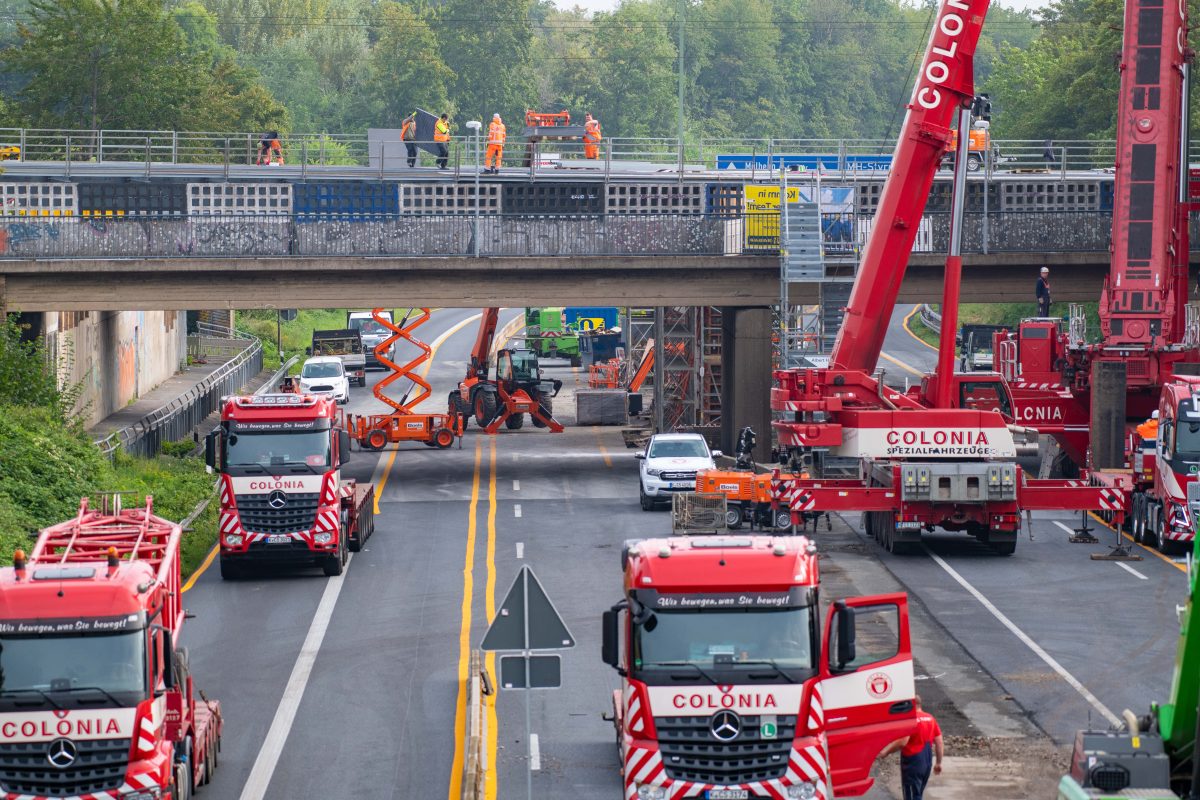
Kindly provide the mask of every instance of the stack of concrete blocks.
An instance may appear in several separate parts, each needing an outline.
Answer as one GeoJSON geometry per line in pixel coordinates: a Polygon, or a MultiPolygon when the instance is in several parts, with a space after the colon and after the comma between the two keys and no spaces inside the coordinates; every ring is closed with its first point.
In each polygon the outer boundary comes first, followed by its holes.
{"type": "Polygon", "coordinates": [[[627,392],[623,389],[582,389],[575,392],[576,402],[576,419],[578,425],[625,425],[627,421],[627,392]]]}

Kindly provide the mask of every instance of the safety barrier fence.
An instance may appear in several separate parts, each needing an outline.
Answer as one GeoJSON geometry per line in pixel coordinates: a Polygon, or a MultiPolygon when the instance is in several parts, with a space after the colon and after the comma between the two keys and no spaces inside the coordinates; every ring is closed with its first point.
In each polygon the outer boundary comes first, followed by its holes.
{"type": "Polygon", "coordinates": [[[487,699],[494,691],[490,678],[483,665],[483,653],[479,650],[471,650],[467,683],[467,709],[465,730],[463,731],[464,763],[461,785],[461,800],[483,800],[485,793],[486,774],[490,766],[487,762],[487,699]]]}
{"type": "MultiPolygon", "coordinates": [[[[643,162],[699,169],[736,169],[767,174],[785,166],[846,174],[888,171],[895,142],[887,139],[702,138],[682,141],[671,137],[611,137],[601,141],[598,162],[643,162]]],[[[65,162],[251,165],[257,161],[261,132],[231,131],[209,132],[0,128],[0,155],[11,160],[65,162]]],[[[1111,169],[1115,158],[1115,140],[1034,140],[994,139],[972,154],[971,169],[1003,171],[1043,170],[1058,171],[1111,169]]],[[[370,166],[381,161],[364,133],[290,133],[280,138],[285,160],[290,165],[370,166]]],[[[582,160],[584,153],[581,141],[542,141],[533,146],[519,138],[516,125],[506,145],[504,166],[537,168],[539,160],[582,160]]],[[[474,168],[477,144],[481,163],[485,156],[486,136],[478,140],[464,129],[456,131],[450,143],[451,168],[474,168]]],[[[387,142],[387,157],[404,158],[404,145],[398,138],[387,142]]],[[[421,166],[433,166],[435,155],[422,149],[419,156],[421,166]]],[[[1200,142],[1191,144],[1190,162],[1200,161],[1200,142]]]]}
{"type": "MultiPolygon", "coordinates": [[[[444,214],[348,215],[344,218],[278,215],[239,215],[229,216],[0,219],[0,259],[75,258],[175,258],[423,256],[540,257],[704,255],[767,255],[779,252],[778,215],[772,212],[551,215],[464,213],[444,214]]],[[[1007,211],[964,214],[963,249],[964,254],[1016,253],[1105,252],[1109,246],[1111,211],[1007,211]]],[[[865,215],[827,214],[823,220],[825,257],[831,261],[855,260],[869,235],[873,220],[865,215]]],[[[949,214],[927,214],[919,223],[914,253],[945,253],[949,243],[949,214]]],[[[1200,221],[1192,219],[1192,240],[1200,250],[1200,221]]]]}
{"type": "Polygon", "coordinates": [[[160,454],[163,442],[177,441],[189,436],[194,428],[218,408],[222,397],[234,393],[263,370],[263,352],[260,340],[239,335],[231,339],[241,343],[241,350],[232,358],[183,395],[148,414],[133,424],[99,439],[95,442],[105,456],[111,457],[116,450],[121,449],[130,454],[142,457],[151,457],[160,454]]]}
{"type": "Polygon", "coordinates": [[[928,304],[923,304],[919,307],[918,314],[918,319],[925,327],[935,333],[940,333],[942,317],[940,313],[936,311],[928,304]]]}

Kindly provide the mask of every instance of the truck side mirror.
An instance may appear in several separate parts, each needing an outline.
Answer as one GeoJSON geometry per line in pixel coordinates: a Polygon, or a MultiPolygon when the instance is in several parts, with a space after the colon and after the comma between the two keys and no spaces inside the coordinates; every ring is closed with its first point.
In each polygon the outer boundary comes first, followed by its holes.
{"type": "Polygon", "coordinates": [[[217,468],[217,452],[218,440],[220,433],[219,429],[215,428],[205,437],[205,456],[206,472],[211,473],[217,468]]]}
{"type": "Polygon", "coordinates": [[[351,451],[351,441],[349,432],[344,429],[338,429],[338,448],[339,452],[338,463],[338,467],[344,464],[349,460],[349,456],[351,451]]]}
{"type": "Polygon", "coordinates": [[[855,634],[855,613],[854,609],[846,605],[844,601],[836,601],[835,606],[835,612],[837,616],[837,648],[836,657],[837,667],[839,671],[856,659],[855,634]]]}
{"type": "Polygon", "coordinates": [[[620,621],[620,612],[628,606],[624,601],[603,612],[602,623],[602,660],[624,676],[625,672],[620,665],[619,649],[620,631],[619,625],[620,621]]]}
{"type": "Polygon", "coordinates": [[[305,348],[305,354],[309,356],[313,355],[312,354],[312,348],[313,347],[309,346],[305,348]]]}
{"type": "Polygon", "coordinates": [[[645,452],[636,452],[634,455],[635,458],[639,460],[643,460],[647,457],[646,456],[645,452]]]}

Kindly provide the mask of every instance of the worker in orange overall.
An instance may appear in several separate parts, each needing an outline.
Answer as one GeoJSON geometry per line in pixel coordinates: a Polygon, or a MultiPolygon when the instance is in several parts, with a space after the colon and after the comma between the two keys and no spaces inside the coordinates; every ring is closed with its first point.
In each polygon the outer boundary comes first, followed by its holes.
{"type": "Polygon", "coordinates": [[[277,164],[282,165],[284,162],[281,145],[278,132],[271,131],[261,136],[257,161],[257,165],[266,165],[277,164]]]}
{"type": "Polygon", "coordinates": [[[585,131],[583,135],[585,158],[592,160],[598,159],[599,155],[599,143],[602,139],[600,124],[598,120],[594,119],[589,112],[585,118],[585,131]]]}
{"type": "Polygon", "coordinates": [[[504,145],[506,138],[506,128],[499,114],[494,114],[493,119],[489,126],[485,164],[485,173],[498,174],[501,165],[504,145]]]}

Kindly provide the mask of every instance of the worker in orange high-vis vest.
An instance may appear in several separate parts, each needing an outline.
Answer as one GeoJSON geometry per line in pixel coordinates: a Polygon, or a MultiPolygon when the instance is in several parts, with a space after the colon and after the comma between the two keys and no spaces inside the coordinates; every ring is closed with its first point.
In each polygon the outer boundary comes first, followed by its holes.
{"type": "Polygon", "coordinates": [[[599,158],[599,143],[602,139],[600,124],[598,120],[594,119],[589,112],[585,119],[585,130],[583,138],[584,144],[585,158],[594,160],[599,158]]]}
{"type": "Polygon", "coordinates": [[[499,114],[494,114],[493,119],[489,126],[485,164],[485,173],[498,174],[501,165],[504,145],[506,138],[506,128],[499,114]]]}
{"type": "Polygon", "coordinates": [[[418,155],[416,143],[416,113],[414,112],[402,122],[400,138],[406,147],[407,163],[410,168],[415,168],[418,155]]]}
{"type": "Polygon", "coordinates": [[[434,141],[438,149],[437,160],[437,164],[438,168],[444,169],[448,168],[449,147],[450,135],[450,126],[447,113],[443,113],[435,124],[434,133],[434,141]]]}

